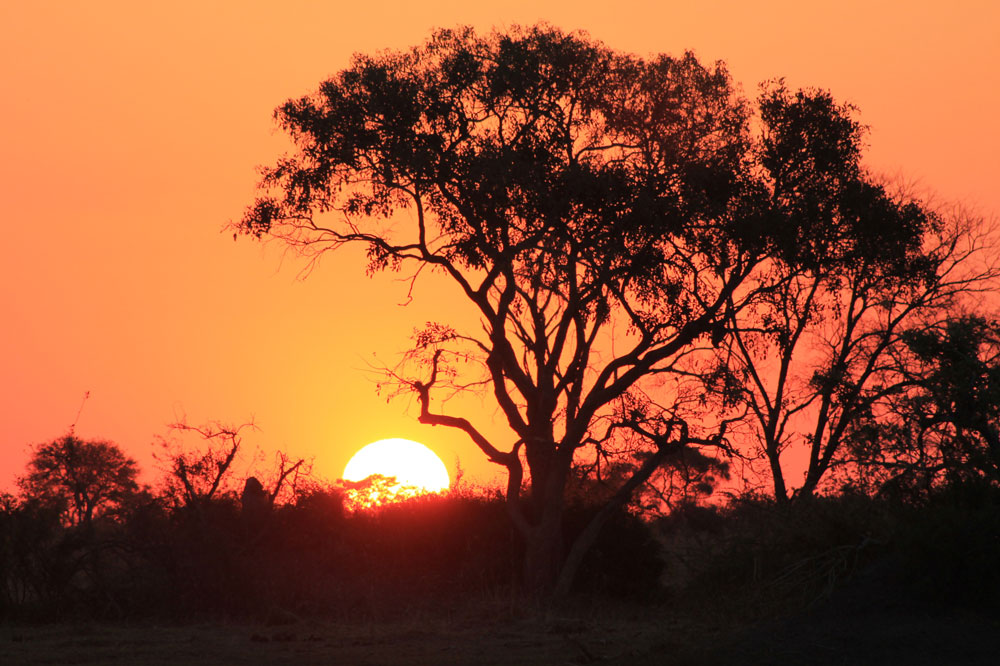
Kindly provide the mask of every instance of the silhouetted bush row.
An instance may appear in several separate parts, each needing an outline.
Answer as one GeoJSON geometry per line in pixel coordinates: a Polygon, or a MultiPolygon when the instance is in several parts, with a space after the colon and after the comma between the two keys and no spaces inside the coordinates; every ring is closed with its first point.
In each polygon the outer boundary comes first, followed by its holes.
{"type": "Polygon", "coordinates": [[[657,521],[655,528],[663,548],[663,586],[671,598],[709,605],[708,613],[728,612],[745,617],[773,616],[826,604],[853,609],[897,607],[936,609],[943,606],[1000,609],[1000,488],[984,482],[965,482],[935,489],[920,499],[864,495],[849,492],[792,503],[777,503],[771,498],[743,498],[725,507],[686,506],[657,521]]]}
{"type": "MultiPolygon", "coordinates": [[[[423,496],[365,511],[346,511],[340,489],[334,486],[299,493],[292,502],[275,507],[263,521],[251,525],[232,493],[196,506],[171,506],[159,498],[143,495],[115,516],[105,515],[85,525],[67,525],[37,502],[7,499],[0,514],[0,569],[3,573],[2,615],[9,619],[48,619],[72,617],[248,617],[267,621],[279,617],[317,614],[365,617],[453,607],[477,599],[501,599],[515,594],[523,555],[522,545],[509,522],[502,499],[487,492],[423,496]]],[[[585,566],[579,581],[580,590],[604,594],[636,594],[654,589],[659,570],[657,549],[644,522],[624,512],[610,526],[585,566]]],[[[581,529],[592,510],[575,506],[568,530],[581,529]]]]}
{"type": "MultiPolygon", "coordinates": [[[[524,542],[511,523],[501,494],[483,489],[413,497],[369,509],[348,510],[345,487],[312,482],[293,485],[279,502],[251,477],[238,497],[232,483],[182,497],[167,486],[156,493],[134,484],[134,462],[105,454],[113,449],[66,437],[40,450],[35,460],[62,464],[58,484],[22,483],[21,496],[0,495],[0,620],[48,620],[70,618],[240,618],[279,623],[310,615],[365,619],[425,612],[456,612],[479,603],[495,611],[498,601],[515,613],[522,605],[524,542]],[[114,495],[94,468],[104,466],[124,470],[114,495]]],[[[614,513],[582,563],[573,591],[579,597],[660,603],[747,618],[794,612],[820,603],[947,605],[1000,608],[1000,487],[986,479],[972,477],[932,486],[882,486],[876,493],[848,483],[837,493],[790,502],[746,495],[716,506],[684,501],[665,515],[643,515],[640,502],[614,513]]],[[[598,511],[603,497],[582,487],[565,508],[563,544],[571,544],[598,511]]]]}
{"type": "MultiPolygon", "coordinates": [[[[37,620],[79,617],[118,619],[155,616],[182,619],[224,617],[280,622],[311,615],[368,618],[461,608],[476,601],[515,598],[522,554],[520,542],[508,522],[501,499],[488,493],[421,497],[367,511],[345,512],[338,487],[314,489],[273,510],[261,525],[248,525],[235,498],[223,495],[199,509],[170,509],[151,496],[114,518],[106,517],[87,526],[66,526],[39,504],[7,497],[0,512],[0,569],[3,573],[2,612],[4,619],[37,620]]],[[[780,505],[768,499],[745,498],[725,507],[685,506],[651,524],[624,512],[612,521],[581,571],[577,593],[693,606],[748,617],[775,615],[830,601],[871,607],[905,604],[998,607],[1000,583],[1000,490],[984,484],[963,484],[939,490],[919,502],[845,494],[780,505]]],[[[570,510],[567,537],[585,524],[591,510],[578,505],[570,510]]]]}

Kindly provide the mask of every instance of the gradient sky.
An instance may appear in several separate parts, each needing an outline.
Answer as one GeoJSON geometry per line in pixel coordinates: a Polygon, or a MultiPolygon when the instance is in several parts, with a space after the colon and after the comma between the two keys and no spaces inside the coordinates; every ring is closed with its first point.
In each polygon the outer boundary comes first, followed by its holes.
{"type": "MultiPolygon", "coordinates": [[[[59,437],[73,421],[85,391],[91,393],[75,430],[80,436],[115,440],[153,476],[152,442],[173,420],[241,422],[254,418],[260,430],[247,438],[248,445],[314,458],[317,474],[336,479],[354,450],[381,437],[408,437],[431,445],[454,473],[456,459],[474,479],[495,471],[463,437],[416,423],[414,406],[377,395],[369,364],[394,361],[414,327],[428,320],[469,321],[439,282],[419,283],[413,303],[401,308],[407,287],[388,276],[365,279],[362,258],[348,251],[329,256],[306,280],[299,279],[302,260],[248,240],[236,242],[221,229],[253,199],[257,165],[271,163],[288,145],[272,124],[272,110],[286,99],[312,91],[320,81],[347,66],[350,54],[420,44],[433,28],[470,24],[482,30],[545,20],[565,30],[582,29],[615,48],[640,54],[693,50],[705,61],[723,59],[751,97],[760,81],[784,75],[791,86],[818,86],[858,106],[870,132],[869,166],[913,180],[945,201],[961,200],[989,216],[1000,211],[1000,128],[1000,2],[977,2],[538,2],[468,3],[436,1],[364,3],[314,2],[12,2],[0,3],[0,377],[0,489],[8,487],[27,461],[29,445],[59,437]]],[[[499,432],[491,406],[474,398],[456,406],[489,431],[499,432]]]]}

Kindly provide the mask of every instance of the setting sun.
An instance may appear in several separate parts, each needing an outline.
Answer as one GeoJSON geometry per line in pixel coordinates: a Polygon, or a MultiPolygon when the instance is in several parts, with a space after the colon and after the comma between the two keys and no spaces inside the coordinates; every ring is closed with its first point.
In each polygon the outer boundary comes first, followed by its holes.
{"type": "Polygon", "coordinates": [[[415,494],[439,492],[448,488],[450,483],[449,475],[443,462],[431,449],[415,441],[398,438],[378,440],[364,447],[353,456],[344,469],[343,480],[354,483],[361,482],[374,476],[395,479],[395,483],[383,484],[377,488],[371,487],[371,499],[363,504],[378,503],[400,495],[411,496],[415,494]]]}

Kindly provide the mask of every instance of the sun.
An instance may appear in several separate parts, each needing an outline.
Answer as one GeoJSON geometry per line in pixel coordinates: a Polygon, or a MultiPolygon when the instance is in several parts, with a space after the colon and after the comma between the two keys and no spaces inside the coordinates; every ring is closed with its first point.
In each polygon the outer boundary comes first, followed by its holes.
{"type": "Polygon", "coordinates": [[[347,482],[350,498],[355,505],[370,506],[420,494],[441,492],[450,486],[450,478],[444,463],[431,449],[415,441],[397,438],[376,441],[360,449],[347,464],[343,473],[343,479],[347,482]]]}

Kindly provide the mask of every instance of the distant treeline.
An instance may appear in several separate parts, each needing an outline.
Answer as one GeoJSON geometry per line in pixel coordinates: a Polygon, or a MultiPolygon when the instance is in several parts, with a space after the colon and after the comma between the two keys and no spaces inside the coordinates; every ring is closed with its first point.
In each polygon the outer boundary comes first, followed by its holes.
{"type": "MultiPolygon", "coordinates": [[[[301,481],[277,494],[251,476],[240,491],[226,480],[200,485],[223,465],[232,449],[224,446],[201,452],[203,478],[196,480],[191,457],[172,472],[174,478],[155,491],[135,485],[136,466],[115,445],[66,436],[36,449],[18,496],[5,495],[0,508],[0,618],[11,620],[172,618],[177,619],[231,618],[283,623],[307,616],[330,616],[363,620],[432,612],[453,612],[479,604],[490,612],[520,612],[525,602],[519,591],[523,546],[498,491],[469,489],[419,497],[365,510],[348,510],[342,486],[301,481]],[[184,468],[191,496],[176,477],[184,468]]],[[[749,495],[711,506],[689,500],[656,515],[634,503],[611,520],[584,562],[573,592],[577,601],[609,599],[644,604],[687,604],[755,617],[800,609],[837,595],[860,595],[864,603],[997,606],[1000,584],[1000,492],[988,481],[962,480],[923,491],[872,494],[850,489],[792,504],[749,495]]],[[[566,542],[571,542],[597,509],[580,481],[567,509],[566,542]]],[[[231,429],[221,440],[237,444],[231,429]]]]}
{"type": "MultiPolygon", "coordinates": [[[[443,495],[424,495],[377,507],[352,510],[348,497],[352,488],[285,472],[303,470],[304,463],[281,456],[267,488],[255,477],[236,479],[231,470],[241,445],[239,429],[213,425],[197,429],[207,443],[201,450],[172,448],[163,458],[166,476],[156,489],[137,485],[138,466],[111,442],[83,440],[71,434],[37,447],[16,495],[3,495],[0,507],[0,616],[7,619],[249,617],[263,620],[317,614],[366,618],[448,607],[474,599],[515,606],[523,547],[511,526],[502,497],[495,490],[466,488],[443,495]]],[[[649,591],[659,572],[657,552],[644,521],[624,511],[607,530],[580,582],[580,589],[603,593],[649,591]],[[610,561],[626,559],[628,567],[613,567],[610,561]]],[[[582,505],[571,509],[568,529],[581,529],[590,510],[582,505]]]]}

